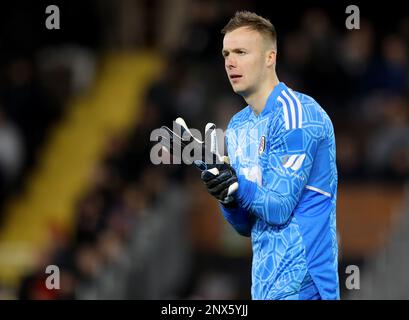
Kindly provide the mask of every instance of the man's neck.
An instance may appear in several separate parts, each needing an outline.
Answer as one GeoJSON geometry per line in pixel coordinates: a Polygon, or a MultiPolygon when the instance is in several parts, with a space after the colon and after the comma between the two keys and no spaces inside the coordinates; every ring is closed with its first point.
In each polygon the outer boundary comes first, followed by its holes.
{"type": "Polygon", "coordinates": [[[268,98],[272,91],[279,83],[278,77],[274,77],[271,81],[265,82],[264,86],[260,87],[257,91],[250,95],[246,97],[244,97],[247,103],[258,116],[261,113],[265,107],[268,98]]]}

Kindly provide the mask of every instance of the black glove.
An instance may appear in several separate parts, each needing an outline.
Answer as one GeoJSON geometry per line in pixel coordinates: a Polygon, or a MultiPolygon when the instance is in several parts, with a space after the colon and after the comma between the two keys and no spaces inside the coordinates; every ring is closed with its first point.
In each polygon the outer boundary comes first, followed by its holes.
{"type": "Polygon", "coordinates": [[[235,200],[232,195],[237,191],[238,187],[238,181],[236,173],[233,167],[231,167],[229,163],[224,163],[219,165],[216,165],[212,168],[202,171],[201,178],[205,184],[209,193],[216,198],[220,202],[224,205],[231,206],[235,204],[235,200]]]}

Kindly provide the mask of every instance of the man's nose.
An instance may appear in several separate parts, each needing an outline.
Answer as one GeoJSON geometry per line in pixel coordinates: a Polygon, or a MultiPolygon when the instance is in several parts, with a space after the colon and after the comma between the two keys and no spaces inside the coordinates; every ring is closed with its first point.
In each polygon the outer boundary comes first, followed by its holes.
{"type": "Polygon", "coordinates": [[[234,58],[228,57],[226,59],[225,66],[226,64],[226,68],[231,69],[235,68],[237,66],[236,61],[234,58]]]}

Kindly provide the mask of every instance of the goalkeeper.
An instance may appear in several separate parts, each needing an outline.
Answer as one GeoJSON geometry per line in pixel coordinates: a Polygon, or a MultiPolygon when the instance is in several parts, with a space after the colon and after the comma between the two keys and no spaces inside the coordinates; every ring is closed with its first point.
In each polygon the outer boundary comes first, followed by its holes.
{"type": "Polygon", "coordinates": [[[233,116],[228,126],[226,137],[227,150],[230,162],[207,166],[203,164],[201,177],[209,192],[220,201],[221,210],[225,218],[240,235],[251,237],[253,250],[251,294],[253,299],[339,299],[338,260],[338,251],[336,225],[336,208],[337,176],[334,132],[330,118],[313,98],[294,91],[278,80],[276,72],[277,39],[274,26],[267,20],[251,12],[237,12],[222,31],[224,36],[222,53],[225,61],[225,69],[233,90],[244,98],[248,106],[233,116]]]}

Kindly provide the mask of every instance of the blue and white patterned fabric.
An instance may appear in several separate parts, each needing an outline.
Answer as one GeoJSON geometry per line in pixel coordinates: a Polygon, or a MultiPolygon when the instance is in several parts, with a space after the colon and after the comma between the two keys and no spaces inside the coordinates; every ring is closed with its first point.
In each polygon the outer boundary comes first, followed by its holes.
{"type": "Polygon", "coordinates": [[[326,113],[314,99],[308,96],[294,91],[281,82],[272,91],[262,112],[257,116],[248,105],[231,119],[226,134],[227,150],[230,161],[238,176],[239,188],[235,195],[238,204],[237,208],[227,208],[221,205],[222,212],[227,221],[242,235],[251,236],[253,252],[252,273],[252,299],[339,299],[338,260],[338,249],[336,227],[336,213],[337,175],[334,130],[330,119],[326,113]]]}

